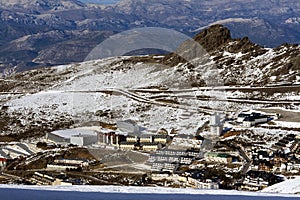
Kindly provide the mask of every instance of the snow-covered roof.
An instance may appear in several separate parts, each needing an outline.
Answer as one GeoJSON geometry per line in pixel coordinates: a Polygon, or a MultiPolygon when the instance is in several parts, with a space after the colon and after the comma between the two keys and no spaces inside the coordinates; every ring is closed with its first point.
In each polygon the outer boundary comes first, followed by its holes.
{"type": "Polygon", "coordinates": [[[63,130],[59,130],[51,132],[53,134],[60,137],[65,138],[70,138],[75,135],[95,135],[96,137],[97,133],[96,132],[92,130],[82,129],[67,129],[63,130]]]}

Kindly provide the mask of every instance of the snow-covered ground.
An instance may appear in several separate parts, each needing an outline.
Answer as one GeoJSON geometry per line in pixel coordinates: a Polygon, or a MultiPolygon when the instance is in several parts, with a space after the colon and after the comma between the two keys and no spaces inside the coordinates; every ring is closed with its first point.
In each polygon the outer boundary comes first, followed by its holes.
{"type": "MultiPolygon", "coordinates": [[[[58,83],[51,89],[34,94],[29,94],[17,99],[10,100],[5,104],[9,106],[10,112],[16,111],[22,113],[26,113],[28,109],[35,112],[42,111],[45,116],[35,115],[38,117],[49,120],[54,116],[54,113],[58,115],[66,115],[74,117],[76,121],[84,121],[85,117],[89,121],[103,121],[96,117],[95,113],[100,110],[104,111],[109,110],[114,113],[113,121],[109,121],[112,123],[118,120],[134,119],[141,125],[156,132],[160,128],[181,130],[182,132],[192,134],[207,121],[203,114],[199,112],[190,112],[200,107],[202,102],[193,102],[197,98],[187,100],[181,103],[181,108],[176,108],[177,104],[172,105],[157,101],[152,99],[148,99],[145,95],[130,92],[129,90],[139,88],[145,88],[155,86],[167,86],[167,88],[177,88],[188,79],[176,70],[155,64],[144,64],[140,63],[134,64],[123,64],[121,60],[127,57],[115,58],[87,62],[77,66],[67,79],[58,83]],[[183,116],[181,115],[188,115],[188,118],[183,116]],[[113,62],[121,62],[116,64],[113,62]]],[[[58,71],[70,70],[70,65],[57,67],[58,71]]]]}
{"type": "Polygon", "coordinates": [[[254,199],[263,200],[268,200],[299,199],[300,196],[288,194],[260,193],[247,192],[218,190],[208,190],[186,189],[177,189],[154,187],[132,187],[110,186],[67,186],[45,187],[34,186],[12,185],[0,185],[1,199],[10,200],[19,200],[45,199],[50,200],[54,199],[59,200],[61,199],[66,200],[75,200],[79,199],[92,200],[96,199],[115,200],[136,200],[145,199],[153,200],[157,199],[172,200],[182,199],[189,200],[199,199],[208,200],[238,200],[243,199],[250,200],[254,199]]]}
{"type": "Polygon", "coordinates": [[[261,191],[263,192],[282,193],[299,194],[300,194],[300,176],[299,176],[292,178],[285,181],[271,186],[261,191]]]}
{"type": "Polygon", "coordinates": [[[279,121],[275,121],[276,125],[277,126],[291,128],[300,128],[300,123],[298,122],[293,122],[279,121]]]}
{"type": "MultiPolygon", "coordinates": [[[[240,110],[244,107],[259,107],[269,102],[264,101],[258,87],[256,91],[238,91],[244,89],[240,87],[231,91],[226,91],[222,80],[217,69],[214,69],[214,61],[210,60],[200,64],[194,71],[190,71],[185,64],[179,64],[172,68],[159,64],[158,60],[152,63],[143,62],[142,60],[135,63],[126,62],[131,57],[118,57],[86,62],[74,65],[69,65],[54,67],[55,73],[64,74],[52,87],[34,94],[30,94],[17,98],[13,98],[6,103],[9,108],[9,112],[25,113],[32,112],[36,113],[35,118],[36,121],[43,119],[50,121],[61,116],[72,116],[75,121],[102,121],[111,124],[118,120],[133,119],[153,133],[161,128],[177,130],[182,133],[192,134],[208,120],[208,116],[204,114],[202,108],[207,108],[226,111],[231,110],[236,111],[240,110]],[[206,89],[202,88],[192,87],[191,80],[197,79],[198,74],[202,77],[210,87],[206,89]],[[102,118],[95,115],[97,111],[108,111],[111,117],[102,118]],[[231,102],[226,101],[230,98],[231,102]]],[[[297,98],[298,93],[294,92],[284,96],[272,96],[271,99],[289,101],[279,103],[287,103],[294,101],[293,97],[297,98]]],[[[273,49],[269,49],[266,54],[254,60],[256,66],[261,59],[271,59],[274,53],[273,49]]],[[[255,67],[249,71],[249,77],[253,79],[252,75],[262,76],[264,72],[255,72],[259,68],[255,67]]],[[[237,59],[244,55],[240,53],[236,55],[228,52],[224,52],[227,57],[233,57],[237,59]]],[[[28,124],[27,120],[22,120],[22,124],[28,124]]],[[[253,66],[250,62],[249,66],[253,66]]]]}

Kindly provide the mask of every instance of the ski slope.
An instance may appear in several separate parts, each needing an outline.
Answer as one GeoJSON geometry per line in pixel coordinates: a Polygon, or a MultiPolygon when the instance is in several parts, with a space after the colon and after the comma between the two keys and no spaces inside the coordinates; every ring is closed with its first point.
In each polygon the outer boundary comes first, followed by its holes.
{"type": "Polygon", "coordinates": [[[300,176],[298,176],[292,179],[289,179],[283,182],[276,184],[264,189],[263,192],[267,192],[280,193],[300,194],[300,176]]]}
{"type": "Polygon", "coordinates": [[[242,192],[236,191],[214,190],[179,189],[164,188],[156,187],[133,187],[111,186],[59,186],[53,187],[49,186],[43,187],[39,186],[7,185],[0,185],[1,199],[10,200],[16,200],[20,199],[25,200],[39,199],[56,200],[75,200],[79,199],[92,200],[96,199],[115,200],[138,200],[145,199],[153,200],[157,199],[172,200],[178,200],[182,199],[189,200],[199,199],[210,200],[238,200],[242,199],[249,200],[253,199],[264,200],[273,199],[271,200],[299,199],[300,196],[284,194],[260,193],[242,192]]]}

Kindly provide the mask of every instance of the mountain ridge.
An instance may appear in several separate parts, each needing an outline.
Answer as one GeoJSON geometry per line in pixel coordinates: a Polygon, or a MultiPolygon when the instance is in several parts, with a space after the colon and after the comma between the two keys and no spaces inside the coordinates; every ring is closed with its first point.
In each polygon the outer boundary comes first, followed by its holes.
{"type": "MultiPolygon", "coordinates": [[[[229,110],[239,110],[250,107],[255,108],[275,106],[299,110],[300,78],[300,45],[283,45],[274,49],[262,47],[251,42],[248,38],[236,39],[232,38],[228,29],[221,25],[215,25],[200,33],[196,37],[202,36],[218,41],[212,43],[205,41],[211,51],[203,51],[193,55],[191,60],[184,60],[178,50],[174,53],[166,55],[138,56],[121,56],[51,67],[40,68],[18,73],[0,80],[0,85],[2,97],[1,101],[2,105],[0,122],[3,140],[14,141],[19,139],[40,136],[47,132],[58,129],[72,127],[75,122],[96,121],[114,125],[116,119],[139,119],[141,124],[150,125],[155,131],[161,128],[178,130],[192,134],[199,125],[199,118],[204,120],[213,107],[220,105],[212,102],[214,98],[220,98],[222,109],[229,110]],[[215,90],[219,91],[216,96],[212,96],[215,90]],[[106,115],[96,115],[100,112],[106,115]]],[[[184,52],[189,48],[193,54],[193,47],[184,42],[181,47],[184,52]]],[[[204,39],[200,37],[199,42],[204,39]]]]}
{"type": "Polygon", "coordinates": [[[11,10],[16,11],[26,12],[35,14],[42,13],[49,11],[64,10],[73,9],[77,9],[85,7],[85,4],[79,1],[75,0],[0,0],[0,7],[11,10]]]}
{"type": "Polygon", "coordinates": [[[218,0],[208,1],[182,1],[176,0],[168,1],[164,0],[138,1],[133,0],[127,1],[122,1],[115,5],[101,6],[89,5],[73,0],[30,1],[26,0],[13,0],[7,1],[1,0],[0,5],[0,69],[15,68],[20,71],[36,67],[41,67],[83,61],[88,52],[101,42],[110,35],[135,28],[150,27],[161,27],[176,30],[192,37],[196,30],[202,30],[209,25],[220,23],[224,24],[231,29],[232,37],[241,38],[248,36],[250,40],[261,45],[274,47],[286,42],[291,43],[300,43],[300,19],[298,18],[300,11],[300,2],[295,0],[274,2],[269,0],[259,1],[254,0],[248,1],[222,1],[218,0]],[[60,51],[68,53],[64,62],[61,58],[60,51]],[[100,35],[97,40],[93,36],[89,41],[88,36],[93,35],[100,35]],[[51,52],[56,49],[59,56],[55,57],[51,52]],[[56,32],[63,33],[62,37],[56,37],[56,32]],[[39,36],[44,34],[48,41],[39,36]],[[24,5],[28,6],[32,9],[25,9],[24,5]],[[21,2],[13,6],[9,4],[21,2]],[[26,43],[28,47],[24,50],[26,43]]]}

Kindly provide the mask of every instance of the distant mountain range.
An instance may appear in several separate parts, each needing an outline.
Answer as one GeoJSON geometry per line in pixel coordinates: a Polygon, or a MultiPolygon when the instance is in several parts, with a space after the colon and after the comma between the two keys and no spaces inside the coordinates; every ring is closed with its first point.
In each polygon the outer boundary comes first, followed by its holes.
{"type": "Polygon", "coordinates": [[[81,1],[73,0],[0,0],[0,66],[1,70],[8,68],[10,69],[25,70],[32,68],[77,62],[83,61],[86,56],[93,48],[111,35],[129,29],[141,27],[163,27],[177,30],[191,36],[210,25],[217,24],[224,24],[231,29],[233,37],[241,37],[248,36],[250,40],[261,45],[272,47],[285,43],[300,43],[300,0],[251,0],[247,1],[235,0],[191,0],[187,1],[177,0],[124,0],[115,5],[99,5],[86,4],[81,1]]]}
{"type": "Polygon", "coordinates": [[[80,0],[81,2],[86,3],[91,3],[100,4],[104,5],[115,4],[121,1],[122,0],[80,0]]]}

